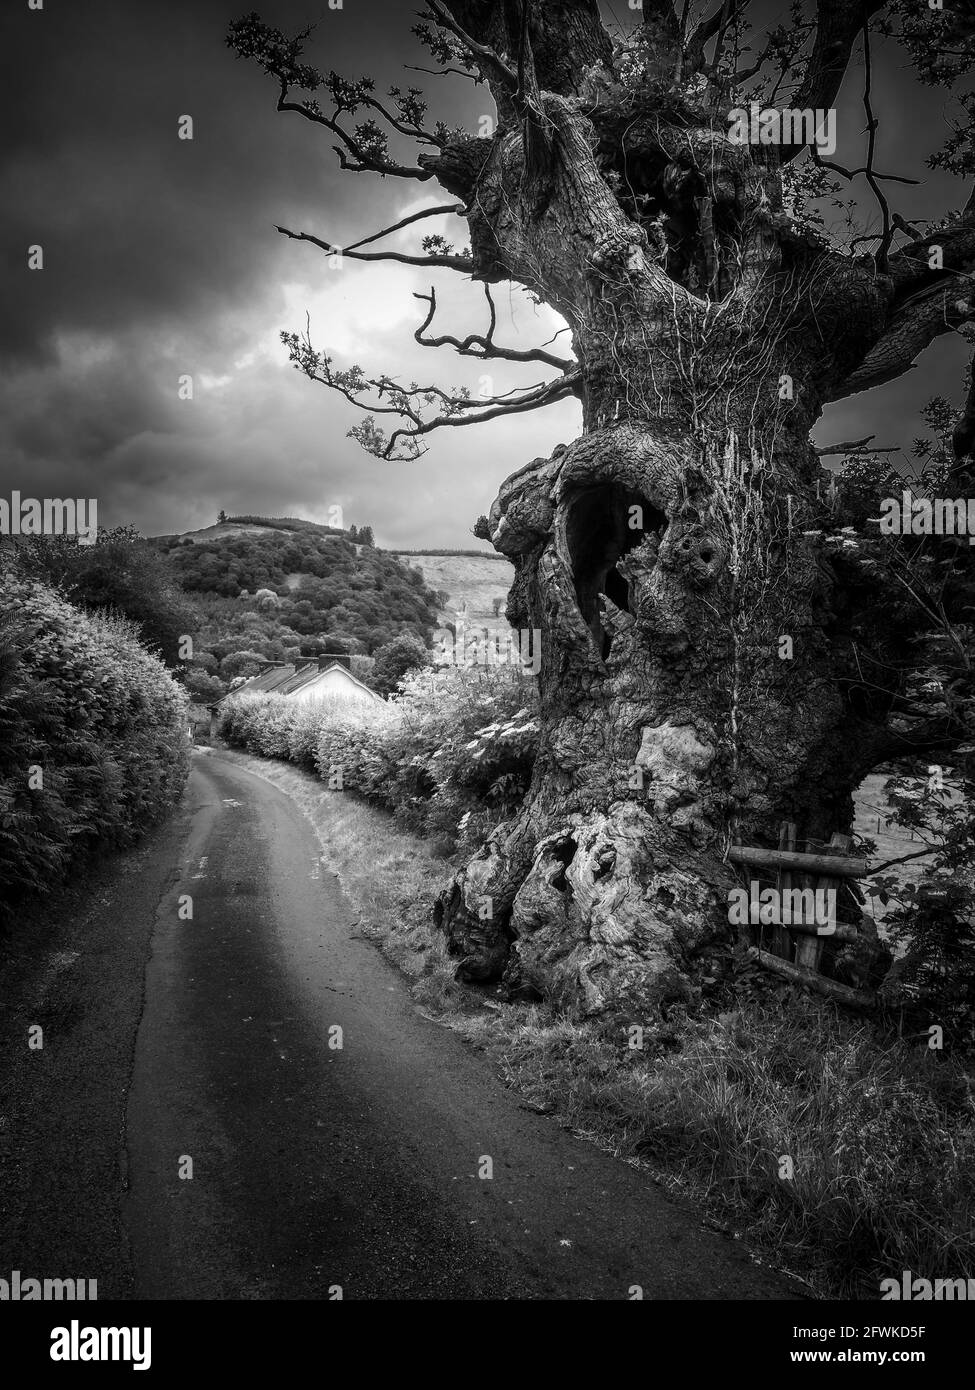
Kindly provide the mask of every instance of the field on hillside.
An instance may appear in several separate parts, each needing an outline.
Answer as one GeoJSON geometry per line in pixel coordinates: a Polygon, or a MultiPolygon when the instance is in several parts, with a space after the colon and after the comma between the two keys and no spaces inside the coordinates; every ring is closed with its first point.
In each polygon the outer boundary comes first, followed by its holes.
{"type": "Polygon", "coordinates": [[[465,617],[468,633],[472,634],[486,627],[491,635],[509,631],[503,611],[515,569],[505,557],[486,552],[482,555],[438,555],[430,553],[397,556],[401,563],[420,569],[426,586],[433,591],[444,590],[449,596],[446,608],[438,613],[438,628],[442,630],[448,622],[456,622],[458,613],[466,601],[467,609],[465,617]],[[502,600],[499,616],[494,616],[493,601],[496,597],[502,600]]]}

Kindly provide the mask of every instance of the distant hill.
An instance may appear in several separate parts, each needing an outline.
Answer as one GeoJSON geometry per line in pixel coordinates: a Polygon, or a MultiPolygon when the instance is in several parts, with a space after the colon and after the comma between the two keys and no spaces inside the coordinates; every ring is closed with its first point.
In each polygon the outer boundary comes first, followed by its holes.
{"type": "Polygon", "coordinates": [[[332,535],[349,539],[347,530],[298,518],[265,518],[249,515],[228,517],[225,521],[191,532],[181,533],[175,536],[162,536],[155,538],[160,541],[176,540],[189,540],[195,543],[205,543],[216,537],[224,538],[235,535],[258,534],[274,531],[284,534],[307,533],[317,535],[332,535]]]}
{"type": "Polygon", "coordinates": [[[185,541],[195,544],[208,544],[215,539],[226,539],[242,535],[264,536],[268,533],[276,533],[293,536],[302,533],[319,536],[334,536],[347,539],[347,532],[343,529],[298,518],[263,518],[255,516],[237,516],[197,530],[157,536],[151,539],[160,544],[185,541]]]}
{"type": "Polygon", "coordinates": [[[425,585],[422,576],[385,552],[349,539],[348,532],[296,518],[240,517],[191,532],[152,538],[152,543],[166,558],[176,580],[199,608],[202,622],[194,641],[196,654],[208,671],[227,677],[226,658],[244,653],[283,661],[322,650],[366,654],[407,631],[429,642],[438,617],[435,594],[425,585]]]}
{"type": "Polygon", "coordinates": [[[513,566],[506,557],[487,551],[453,551],[431,550],[394,552],[404,566],[419,572],[428,589],[448,595],[444,607],[438,614],[438,627],[442,630],[446,623],[456,621],[458,611],[467,603],[466,621],[469,634],[486,627],[491,634],[509,630],[504,614],[508,591],[514,576],[513,566]],[[501,599],[499,615],[495,618],[493,604],[495,598],[501,599]]]}

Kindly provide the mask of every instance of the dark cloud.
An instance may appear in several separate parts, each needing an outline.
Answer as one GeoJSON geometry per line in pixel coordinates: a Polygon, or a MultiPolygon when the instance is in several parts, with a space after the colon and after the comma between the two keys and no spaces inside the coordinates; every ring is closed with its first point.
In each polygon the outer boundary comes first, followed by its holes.
{"type": "MultiPolygon", "coordinates": [[[[317,336],[344,363],[356,360],[405,377],[477,385],[477,373],[413,343],[417,292],[430,288],[419,272],[347,268],[337,279],[316,250],[278,237],[275,222],[345,242],[396,220],[406,208],[444,199],[435,186],[341,175],[328,136],[301,119],[276,113],[274,85],[224,47],[227,24],[252,7],[286,30],[319,20],[312,56],[324,68],[375,75],[380,86],[403,80],[402,62],[423,62],[409,35],[415,6],[395,0],[348,0],[339,12],[316,0],[48,0],[43,12],[7,0],[0,25],[4,141],[0,154],[3,302],[0,335],[0,493],[98,496],[100,520],[165,532],[209,523],[217,510],[323,515],[337,501],[351,521],[372,523],[384,543],[462,544],[508,471],[579,431],[575,404],[473,430],[432,436],[430,452],[414,465],[382,464],[362,452],[346,433],[355,418],[350,407],[292,371],[275,337],[279,328],[300,328],[308,305],[317,336]],[[191,372],[197,388],[192,403],[176,398],[179,375],[191,372]],[[45,270],[27,270],[27,246],[44,245],[45,270]],[[182,114],[194,117],[194,140],[176,139],[182,114]]],[[[944,178],[926,175],[920,153],[941,139],[941,97],[915,91],[907,104],[899,58],[879,56],[875,85],[886,164],[930,179],[922,188],[898,190],[898,208],[910,217],[963,200],[944,178]]],[[[916,409],[933,390],[961,388],[960,351],[941,344],[904,383],[833,408],[819,434],[847,438],[877,429],[907,441],[918,432],[916,409]]],[[[436,83],[435,115],[474,125],[487,98],[467,83],[436,83]]],[[[438,280],[446,317],[475,326],[484,304],[445,271],[438,280]]],[[[554,323],[512,295],[509,328],[525,346],[550,335],[554,323]]],[[[863,131],[854,90],[842,114],[850,158],[863,131]]],[[[505,389],[519,378],[498,372],[505,389]]]]}
{"type": "MultiPolygon", "coordinates": [[[[45,12],[22,12],[7,27],[7,118],[0,195],[8,212],[5,268],[9,307],[0,330],[0,349],[17,358],[51,353],[54,330],[77,327],[114,332],[142,319],[181,325],[188,315],[203,323],[235,296],[245,294],[262,262],[274,270],[272,216],[302,218],[321,205],[321,189],[333,178],[331,152],[310,141],[273,110],[274,92],[267,81],[236,59],[223,44],[228,22],[241,8],[221,0],[193,0],[193,4],[150,1],[87,0],[81,5],[52,4],[45,12]],[[44,245],[44,274],[26,272],[26,246],[44,245]],[[194,120],[194,139],[177,139],[179,117],[188,113],[194,120]]],[[[279,5],[283,23],[296,24],[308,8],[292,3],[279,5]]]]}

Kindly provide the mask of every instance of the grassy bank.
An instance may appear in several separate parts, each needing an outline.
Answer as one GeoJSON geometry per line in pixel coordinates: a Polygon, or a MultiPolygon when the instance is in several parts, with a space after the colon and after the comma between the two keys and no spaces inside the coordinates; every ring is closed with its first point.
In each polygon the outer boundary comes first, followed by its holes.
{"type": "Polygon", "coordinates": [[[452,864],[434,852],[429,842],[397,827],[390,816],[347,793],[324,791],[319,780],[285,763],[234,753],[238,762],[292,794],[314,822],[327,860],[360,913],[360,928],[411,978],[418,1007],[486,1051],[527,1102],[626,1160],[647,1167],[662,1183],[697,1199],[710,1218],[744,1240],[760,1256],[801,1277],[821,1297],[877,1298],[880,1281],[908,1269],[921,1278],[966,1277],[975,1256],[975,1110],[970,1081],[961,1064],[923,1046],[881,1036],[870,1023],[842,1019],[832,1008],[780,987],[692,1016],[678,1010],[645,1031],[639,1048],[614,1024],[572,1023],[542,1005],[510,1004],[456,983],[442,940],[431,928],[431,905],[452,864]]]}

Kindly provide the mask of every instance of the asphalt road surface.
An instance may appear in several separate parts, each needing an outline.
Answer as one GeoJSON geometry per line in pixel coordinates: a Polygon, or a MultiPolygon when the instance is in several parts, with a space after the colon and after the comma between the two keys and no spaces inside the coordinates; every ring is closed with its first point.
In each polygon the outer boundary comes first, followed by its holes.
{"type": "Polygon", "coordinates": [[[197,754],[185,802],[170,824],[112,867],[36,946],[31,962],[1,985],[4,1053],[0,1073],[0,1273],[17,1268],[24,1276],[98,1278],[100,1298],[253,1299],[344,1299],[628,1299],[637,1285],[646,1299],[770,1299],[797,1297],[787,1281],[751,1263],[736,1244],[702,1227],[693,1208],[672,1202],[642,1174],[522,1107],[482,1055],[416,1012],[405,980],[354,929],[355,913],[326,867],[312,826],[290,797],[217,751],[197,754]],[[43,1051],[25,1047],[26,1027],[40,1021],[46,1031],[43,1051]]]}

